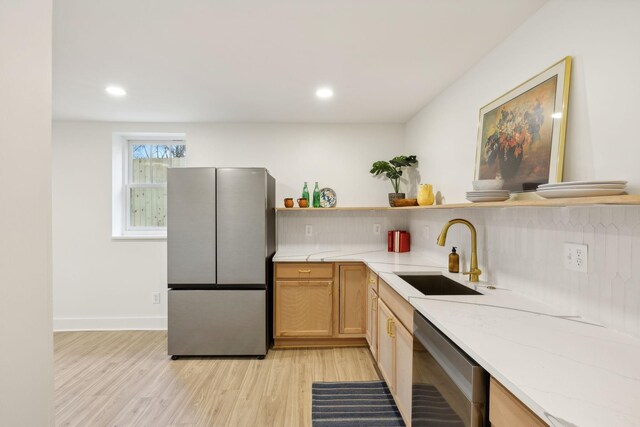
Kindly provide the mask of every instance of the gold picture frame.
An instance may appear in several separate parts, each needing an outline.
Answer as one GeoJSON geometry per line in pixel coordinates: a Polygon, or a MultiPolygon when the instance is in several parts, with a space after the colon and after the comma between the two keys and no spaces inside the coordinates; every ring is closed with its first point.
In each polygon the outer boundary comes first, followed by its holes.
{"type": "Polygon", "coordinates": [[[500,178],[503,180],[503,188],[512,192],[535,191],[538,185],[562,181],[572,58],[567,56],[540,73],[484,106],[480,109],[475,174],[475,180],[500,178]]]}

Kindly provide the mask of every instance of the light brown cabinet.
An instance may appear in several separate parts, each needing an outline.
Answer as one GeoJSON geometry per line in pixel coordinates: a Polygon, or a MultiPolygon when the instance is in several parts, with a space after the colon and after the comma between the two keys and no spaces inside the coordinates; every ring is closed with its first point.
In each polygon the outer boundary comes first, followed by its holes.
{"type": "Polygon", "coordinates": [[[366,339],[369,345],[370,350],[374,360],[378,361],[378,292],[378,276],[369,269],[368,268],[367,289],[367,301],[366,314],[367,318],[366,329],[366,339]]]}
{"type": "Polygon", "coordinates": [[[412,399],[412,375],[413,369],[412,365],[413,359],[413,337],[411,333],[399,323],[393,323],[392,329],[395,336],[395,349],[396,353],[395,374],[396,389],[395,394],[395,398],[396,404],[404,419],[406,424],[410,426],[412,399]]]}
{"type": "Polygon", "coordinates": [[[411,414],[412,386],[413,336],[408,328],[412,328],[413,318],[413,309],[409,303],[403,299],[380,278],[378,284],[379,298],[378,296],[377,343],[378,367],[391,391],[397,406],[406,424],[410,426],[411,414]]]}
{"type": "Polygon", "coordinates": [[[276,281],[277,308],[275,312],[276,318],[275,324],[276,328],[275,333],[277,337],[330,337],[332,333],[332,281],[276,281]]]}
{"type": "Polygon", "coordinates": [[[392,393],[395,394],[395,376],[394,374],[396,361],[395,360],[395,347],[393,337],[390,331],[391,322],[394,317],[389,308],[380,300],[378,300],[378,349],[378,367],[384,379],[392,393]]]}
{"type": "Polygon", "coordinates": [[[275,263],[274,328],[275,347],[305,347],[365,345],[367,299],[366,301],[366,267],[361,263],[275,263]]]}
{"type": "Polygon", "coordinates": [[[338,265],[339,273],[339,334],[365,334],[366,328],[366,267],[362,264],[350,264],[346,265],[338,265]]]}
{"type": "Polygon", "coordinates": [[[492,377],[490,380],[489,411],[490,422],[492,426],[499,427],[540,427],[548,425],[543,421],[519,400],[508,391],[505,387],[492,377]]]}

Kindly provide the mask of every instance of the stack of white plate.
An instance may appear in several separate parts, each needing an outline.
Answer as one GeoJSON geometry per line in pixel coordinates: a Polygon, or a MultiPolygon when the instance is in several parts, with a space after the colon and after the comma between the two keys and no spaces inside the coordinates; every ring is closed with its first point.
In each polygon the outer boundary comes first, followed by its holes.
{"type": "Polygon", "coordinates": [[[549,184],[544,184],[539,186],[536,193],[545,198],[561,198],[584,197],[609,196],[623,194],[625,191],[627,181],[575,181],[549,184]]]}
{"type": "Polygon", "coordinates": [[[476,190],[466,192],[466,199],[472,202],[480,202],[503,201],[508,200],[510,196],[510,192],[507,190],[476,190]]]}

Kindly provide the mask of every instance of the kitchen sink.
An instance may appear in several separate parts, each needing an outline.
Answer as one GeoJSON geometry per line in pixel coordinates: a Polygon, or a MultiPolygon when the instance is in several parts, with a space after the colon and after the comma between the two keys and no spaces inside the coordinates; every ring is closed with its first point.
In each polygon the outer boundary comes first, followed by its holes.
{"type": "Polygon", "coordinates": [[[446,277],[442,275],[397,275],[406,282],[425,295],[482,295],[482,294],[468,287],[446,277]]]}

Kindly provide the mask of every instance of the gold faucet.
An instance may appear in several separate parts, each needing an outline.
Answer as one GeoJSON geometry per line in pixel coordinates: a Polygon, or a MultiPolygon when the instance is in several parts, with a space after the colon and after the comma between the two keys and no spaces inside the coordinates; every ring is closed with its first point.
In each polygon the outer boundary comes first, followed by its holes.
{"type": "Polygon", "coordinates": [[[445,245],[447,233],[451,225],[458,223],[466,225],[470,229],[471,235],[471,258],[470,271],[462,273],[469,275],[469,282],[479,282],[479,277],[482,271],[478,268],[477,251],[477,242],[476,229],[469,221],[462,219],[454,219],[449,221],[444,225],[440,234],[437,240],[437,244],[441,246],[445,245]]]}

